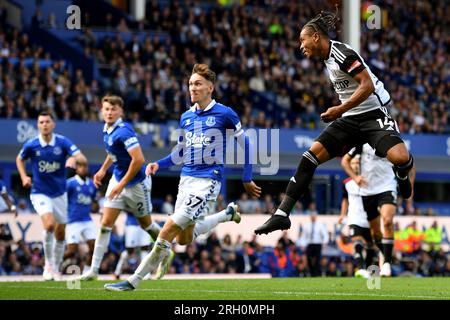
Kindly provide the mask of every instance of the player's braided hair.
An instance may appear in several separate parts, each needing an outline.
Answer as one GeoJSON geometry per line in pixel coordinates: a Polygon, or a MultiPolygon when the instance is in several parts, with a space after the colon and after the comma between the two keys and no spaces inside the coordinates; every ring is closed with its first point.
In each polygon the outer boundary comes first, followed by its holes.
{"type": "Polygon", "coordinates": [[[313,32],[317,32],[328,37],[330,31],[336,29],[336,24],[339,19],[338,14],[338,7],[336,4],[336,12],[334,13],[329,12],[325,11],[322,11],[318,14],[312,19],[306,23],[303,29],[308,28],[312,30],[313,32]]]}

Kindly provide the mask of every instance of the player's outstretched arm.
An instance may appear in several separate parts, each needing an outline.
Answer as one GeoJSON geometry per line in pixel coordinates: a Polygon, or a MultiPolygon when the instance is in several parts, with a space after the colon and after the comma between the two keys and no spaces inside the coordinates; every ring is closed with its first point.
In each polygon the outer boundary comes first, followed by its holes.
{"type": "Polygon", "coordinates": [[[22,183],[23,187],[28,188],[30,188],[32,184],[32,182],[31,177],[28,176],[26,172],[25,166],[25,162],[21,157],[19,154],[16,159],[16,164],[22,183]]]}
{"type": "Polygon", "coordinates": [[[359,175],[356,174],[351,167],[350,163],[352,159],[352,158],[348,153],[344,155],[341,161],[341,165],[344,170],[348,175],[351,178],[361,187],[365,185],[366,185],[366,181],[364,180],[363,176],[359,175]]]}
{"type": "Polygon", "coordinates": [[[101,167],[94,176],[93,179],[94,185],[98,188],[102,185],[102,181],[107,171],[113,163],[112,160],[109,155],[107,155],[104,162],[101,167]]]}
{"type": "Polygon", "coordinates": [[[185,144],[181,142],[179,142],[173,149],[171,153],[167,156],[153,163],[149,163],[146,168],[146,175],[153,175],[161,168],[168,168],[174,165],[181,164],[183,156],[184,148],[185,144]]]}
{"type": "Polygon", "coordinates": [[[350,165],[352,158],[349,154],[345,154],[342,158],[341,161],[341,165],[344,170],[348,176],[354,180],[356,179],[357,175],[353,170],[350,165]]]}
{"type": "Polygon", "coordinates": [[[11,200],[7,192],[3,193],[1,194],[3,195],[1,195],[5,203],[8,207],[10,212],[15,214],[15,217],[17,217],[17,211],[16,207],[11,200]]]}
{"type": "Polygon", "coordinates": [[[244,150],[245,154],[245,162],[243,168],[243,173],[242,178],[245,190],[251,196],[260,198],[261,193],[262,189],[258,186],[256,184],[252,179],[252,164],[253,146],[248,136],[244,132],[235,138],[240,146],[244,150]]]}
{"type": "Polygon", "coordinates": [[[159,166],[158,162],[153,162],[155,163],[149,163],[146,167],[145,173],[147,176],[156,174],[159,168],[159,166]]]}

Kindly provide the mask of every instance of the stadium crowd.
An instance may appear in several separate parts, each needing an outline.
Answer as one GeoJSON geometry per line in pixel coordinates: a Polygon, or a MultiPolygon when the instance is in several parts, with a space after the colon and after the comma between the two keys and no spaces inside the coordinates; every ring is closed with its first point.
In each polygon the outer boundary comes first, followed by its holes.
{"type": "MultiPolygon", "coordinates": [[[[100,67],[102,77],[87,84],[80,69],[71,74],[63,61],[51,61],[44,48],[31,45],[26,33],[7,27],[4,23],[0,36],[2,62],[0,68],[0,118],[35,118],[38,111],[45,107],[52,108],[59,119],[90,121],[99,121],[99,97],[109,90],[125,96],[128,117],[135,122],[165,123],[170,120],[176,121],[189,104],[186,77],[195,61],[203,61],[211,65],[218,75],[216,94],[218,100],[235,108],[240,115],[244,126],[317,129],[321,124],[318,115],[328,107],[337,103],[337,97],[333,94],[321,61],[309,61],[300,54],[298,39],[299,26],[321,9],[328,7],[325,1],[308,2],[301,5],[291,2],[267,1],[248,1],[247,6],[223,7],[217,4],[191,6],[189,2],[172,2],[164,8],[158,8],[158,1],[149,1],[147,9],[147,17],[139,25],[141,29],[162,32],[168,36],[165,40],[148,36],[141,42],[136,34],[128,44],[122,39],[123,32],[131,32],[124,19],[114,28],[109,21],[95,28],[118,30],[117,36],[97,39],[90,26],[85,27],[79,41],[84,46],[85,54],[94,58],[100,67]]],[[[436,22],[444,20],[449,10],[442,1],[420,2],[411,3],[402,1],[384,1],[381,7],[389,12],[380,30],[366,30],[366,23],[361,23],[367,36],[362,37],[361,54],[390,92],[393,100],[391,110],[403,133],[450,133],[449,114],[450,103],[449,44],[443,25],[436,22]]],[[[42,27],[52,27],[51,23],[37,23],[42,27]]]]}

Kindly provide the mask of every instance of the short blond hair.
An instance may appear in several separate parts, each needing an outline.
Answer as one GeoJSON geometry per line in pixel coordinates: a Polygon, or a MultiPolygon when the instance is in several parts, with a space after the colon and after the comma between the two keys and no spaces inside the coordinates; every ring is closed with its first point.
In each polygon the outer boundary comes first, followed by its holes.
{"type": "Polygon", "coordinates": [[[101,101],[102,103],[107,102],[114,106],[118,106],[122,108],[123,108],[124,103],[122,98],[120,96],[114,95],[107,95],[103,97],[101,101]]]}

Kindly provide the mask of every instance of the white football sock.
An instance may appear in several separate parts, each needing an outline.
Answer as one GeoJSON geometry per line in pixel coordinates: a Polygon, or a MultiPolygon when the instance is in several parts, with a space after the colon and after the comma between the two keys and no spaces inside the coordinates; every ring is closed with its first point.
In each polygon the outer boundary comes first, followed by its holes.
{"type": "Polygon", "coordinates": [[[214,228],[220,223],[230,221],[232,214],[227,214],[227,210],[225,209],[216,214],[210,215],[206,217],[202,220],[196,223],[195,228],[194,226],[193,239],[195,240],[199,235],[204,234],[205,234],[214,228]]]}
{"type": "Polygon", "coordinates": [[[128,282],[130,282],[134,288],[137,288],[139,284],[145,276],[155,270],[158,266],[160,262],[170,254],[171,244],[166,240],[158,237],[151,252],[144,258],[138,267],[133,275],[128,278],[128,282]]]}
{"type": "Polygon", "coordinates": [[[112,228],[106,227],[101,227],[98,233],[95,244],[94,252],[93,254],[91,266],[91,270],[92,270],[97,273],[100,267],[103,257],[107,250],[109,245],[112,228]]]}
{"type": "Polygon", "coordinates": [[[54,244],[54,249],[53,247],[54,253],[54,270],[55,272],[59,272],[60,271],[60,267],[63,260],[65,246],[65,242],[64,240],[62,241],[56,240],[54,244]]]}
{"type": "Polygon", "coordinates": [[[126,260],[128,257],[128,251],[126,250],[124,250],[121,254],[118,262],[116,266],[116,268],[114,272],[115,275],[120,275],[122,271],[123,265],[126,260]]]}
{"type": "Polygon", "coordinates": [[[159,233],[161,229],[160,225],[155,222],[151,222],[153,223],[144,230],[147,232],[148,232],[150,236],[152,241],[155,242],[158,237],[159,233]]]}
{"type": "Polygon", "coordinates": [[[53,267],[53,261],[54,263],[53,254],[53,249],[54,237],[53,232],[49,232],[45,230],[44,233],[44,243],[43,248],[44,246],[45,265],[53,267]]]}

